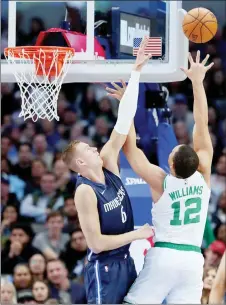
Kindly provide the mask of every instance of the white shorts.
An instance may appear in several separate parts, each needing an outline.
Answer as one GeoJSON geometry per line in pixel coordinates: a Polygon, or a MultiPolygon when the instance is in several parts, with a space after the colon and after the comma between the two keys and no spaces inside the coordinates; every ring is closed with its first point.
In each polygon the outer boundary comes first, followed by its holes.
{"type": "Polygon", "coordinates": [[[156,248],[158,247],[149,249],[144,262],[144,266],[128,293],[124,300],[125,303],[138,304],[161,304],[165,299],[168,304],[200,304],[203,286],[203,280],[202,282],[204,259],[201,253],[190,251],[183,251],[166,248],[156,248]]]}

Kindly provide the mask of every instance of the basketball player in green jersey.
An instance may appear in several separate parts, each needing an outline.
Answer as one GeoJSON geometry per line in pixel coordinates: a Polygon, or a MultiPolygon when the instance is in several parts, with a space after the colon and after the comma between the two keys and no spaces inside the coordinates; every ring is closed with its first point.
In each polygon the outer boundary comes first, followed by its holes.
{"type": "MultiPolygon", "coordinates": [[[[153,201],[152,216],[155,233],[155,246],[149,250],[145,258],[144,267],[124,300],[126,303],[137,304],[161,304],[165,298],[169,304],[200,304],[203,285],[202,281],[204,260],[200,249],[203,237],[210,195],[210,178],[213,149],[208,128],[208,107],[203,82],[206,73],[214,64],[206,65],[209,55],[200,63],[200,54],[198,50],[195,62],[189,53],[190,69],[182,69],[192,83],[194,96],[194,116],[195,124],[193,134],[193,148],[188,145],[179,145],[174,148],[169,157],[170,174],[168,175],[159,167],[149,163],[143,152],[136,147],[136,137],[134,125],[131,129],[124,147],[125,154],[134,171],[150,185],[153,201]]],[[[108,89],[112,96],[120,98],[120,92],[124,88],[116,87],[116,91],[108,89]]]]}

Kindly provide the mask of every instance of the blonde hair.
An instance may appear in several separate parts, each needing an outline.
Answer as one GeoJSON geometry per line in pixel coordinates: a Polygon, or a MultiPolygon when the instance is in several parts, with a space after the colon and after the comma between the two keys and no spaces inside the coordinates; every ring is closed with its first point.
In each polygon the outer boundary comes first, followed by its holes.
{"type": "Polygon", "coordinates": [[[75,147],[81,142],[77,140],[74,140],[73,142],[72,140],[63,152],[61,156],[61,158],[68,166],[71,163],[72,157],[73,152],[75,147]]]}
{"type": "Polygon", "coordinates": [[[13,304],[17,304],[17,298],[16,291],[15,287],[12,282],[11,282],[6,278],[1,278],[1,289],[2,289],[4,285],[8,285],[12,288],[13,294],[12,301],[11,299],[12,303],[13,304]]]}

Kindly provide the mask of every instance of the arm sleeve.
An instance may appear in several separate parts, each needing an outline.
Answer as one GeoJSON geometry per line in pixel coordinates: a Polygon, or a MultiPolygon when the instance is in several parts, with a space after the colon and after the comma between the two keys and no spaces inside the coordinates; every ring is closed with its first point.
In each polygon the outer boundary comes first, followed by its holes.
{"type": "Polygon", "coordinates": [[[128,134],[133,120],[136,113],[138,100],[139,88],[139,84],[140,72],[136,71],[132,71],[130,79],[128,85],[122,98],[119,105],[118,114],[118,118],[116,124],[114,128],[116,132],[123,135],[127,135],[128,134]]]}
{"type": "Polygon", "coordinates": [[[37,234],[39,235],[36,235],[32,243],[33,247],[34,247],[41,251],[42,253],[48,246],[48,245],[45,238],[41,235],[37,234]]]}
{"type": "Polygon", "coordinates": [[[21,206],[20,211],[22,216],[37,217],[39,217],[45,215],[46,209],[45,207],[41,207],[35,206],[33,204],[33,200],[31,195],[27,195],[21,203],[21,206]]]}

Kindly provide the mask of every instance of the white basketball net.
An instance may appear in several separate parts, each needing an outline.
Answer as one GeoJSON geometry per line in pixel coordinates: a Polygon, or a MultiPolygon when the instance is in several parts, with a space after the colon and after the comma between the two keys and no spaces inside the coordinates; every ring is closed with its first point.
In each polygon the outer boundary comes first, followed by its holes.
{"type": "Polygon", "coordinates": [[[38,118],[52,120],[54,119],[59,120],[59,116],[57,114],[57,102],[62,83],[67,73],[73,58],[73,54],[70,50],[66,51],[64,60],[60,72],[57,73],[57,64],[61,50],[56,49],[51,51],[51,54],[41,49],[33,55],[33,60],[30,53],[23,49],[16,58],[13,50],[8,51],[6,58],[8,62],[12,67],[12,71],[20,88],[22,104],[21,105],[22,110],[19,115],[19,118],[23,116],[25,120],[30,118],[35,122],[38,118]],[[14,66],[21,63],[24,67],[19,72],[13,70],[14,66]],[[52,60],[50,66],[46,70],[46,65],[47,59],[52,60]],[[54,76],[50,76],[50,72],[53,68],[55,72],[54,76]],[[38,69],[42,71],[42,76],[37,75],[37,71],[38,69]],[[34,60],[36,60],[36,64],[35,66],[34,60]]]}

